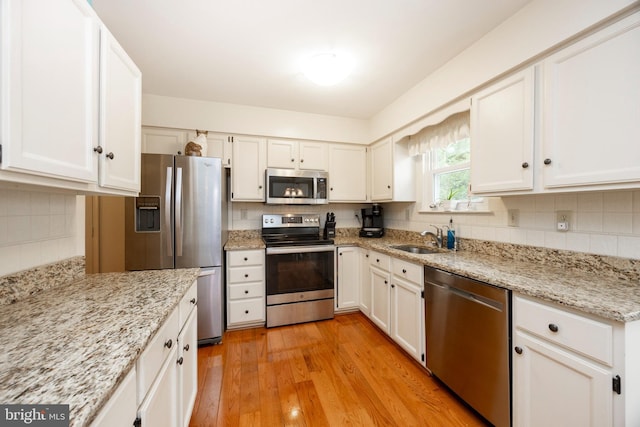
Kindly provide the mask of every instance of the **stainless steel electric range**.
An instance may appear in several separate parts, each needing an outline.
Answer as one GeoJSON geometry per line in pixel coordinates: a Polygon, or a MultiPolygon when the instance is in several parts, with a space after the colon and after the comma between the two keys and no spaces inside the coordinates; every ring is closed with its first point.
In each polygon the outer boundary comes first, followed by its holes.
{"type": "Polygon", "coordinates": [[[336,278],[336,252],[333,240],[320,238],[320,219],[318,214],[271,214],[262,216],[262,237],[266,246],[266,326],[271,327],[334,318],[334,286],[336,278]]]}

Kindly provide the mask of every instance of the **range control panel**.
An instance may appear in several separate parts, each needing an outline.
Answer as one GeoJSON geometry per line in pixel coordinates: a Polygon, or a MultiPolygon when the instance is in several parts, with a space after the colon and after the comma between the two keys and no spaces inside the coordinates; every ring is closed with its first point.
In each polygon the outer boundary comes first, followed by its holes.
{"type": "Polygon", "coordinates": [[[288,227],[319,227],[320,222],[318,214],[264,214],[262,217],[262,228],[288,227]]]}

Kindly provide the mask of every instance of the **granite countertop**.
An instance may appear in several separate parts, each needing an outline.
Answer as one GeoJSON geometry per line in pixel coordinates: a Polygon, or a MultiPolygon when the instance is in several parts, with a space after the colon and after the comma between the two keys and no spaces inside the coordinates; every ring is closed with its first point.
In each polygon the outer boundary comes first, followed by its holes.
{"type": "MultiPolygon", "coordinates": [[[[351,232],[339,233],[334,240],[336,245],[353,245],[387,254],[411,262],[441,269],[537,298],[555,303],[608,319],[623,322],[640,321],[640,282],[636,274],[629,277],[608,265],[599,264],[600,260],[587,255],[582,256],[552,251],[548,254],[532,249],[530,253],[525,248],[519,259],[504,255],[513,248],[509,247],[492,255],[475,250],[449,251],[445,249],[435,254],[414,254],[392,248],[396,245],[411,243],[424,245],[424,239],[416,239],[419,233],[394,232],[382,238],[361,238],[351,232]],[[549,254],[556,259],[547,258],[549,254]]],[[[225,250],[259,249],[265,246],[255,232],[248,231],[236,235],[225,244],[225,250]]]]}
{"type": "Polygon", "coordinates": [[[198,276],[199,268],[85,275],[71,283],[40,291],[33,295],[0,307],[0,333],[3,343],[3,355],[0,359],[0,401],[4,404],[70,404],[70,426],[83,426],[89,424],[108,400],[129,371],[147,344],[198,276]]]}

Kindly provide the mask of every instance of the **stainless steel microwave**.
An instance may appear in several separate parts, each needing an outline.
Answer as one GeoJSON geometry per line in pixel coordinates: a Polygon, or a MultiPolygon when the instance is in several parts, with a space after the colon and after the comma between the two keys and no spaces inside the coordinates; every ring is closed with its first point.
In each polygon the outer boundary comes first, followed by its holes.
{"type": "Polygon", "coordinates": [[[328,204],[328,173],[323,171],[313,171],[267,168],[265,181],[266,185],[266,204],[328,204]]]}

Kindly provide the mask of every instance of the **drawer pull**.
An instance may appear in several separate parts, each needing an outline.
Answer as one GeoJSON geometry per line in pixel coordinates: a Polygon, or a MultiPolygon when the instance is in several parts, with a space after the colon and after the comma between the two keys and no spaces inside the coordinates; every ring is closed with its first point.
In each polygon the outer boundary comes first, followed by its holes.
{"type": "Polygon", "coordinates": [[[523,349],[521,347],[517,346],[515,348],[515,352],[520,355],[521,354],[523,353],[523,349]]]}
{"type": "Polygon", "coordinates": [[[183,357],[180,357],[177,361],[178,364],[181,365],[182,365],[184,361],[183,357]]]}
{"type": "Polygon", "coordinates": [[[170,339],[164,343],[164,346],[170,349],[172,347],[173,343],[171,339],[170,339]]]}
{"type": "Polygon", "coordinates": [[[555,333],[558,332],[559,329],[557,325],[555,324],[549,324],[548,326],[549,330],[555,333]]]}
{"type": "Polygon", "coordinates": [[[196,298],[192,298],[190,301],[191,304],[196,304],[196,298]]]}
{"type": "Polygon", "coordinates": [[[182,348],[186,351],[189,351],[190,347],[189,344],[187,344],[182,348]]]}
{"type": "Polygon", "coordinates": [[[247,274],[245,274],[244,277],[247,278],[250,276],[247,274]]]}
{"type": "Polygon", "coordinates": [[[244,257],[244,261],[248,261],[248,258],[246,257],[244,257]]]}
{"type": "Polygon", "coordinates": [[[244,293],[247,294],[250,292],[247,290],[245,290],[244,293]]]}

